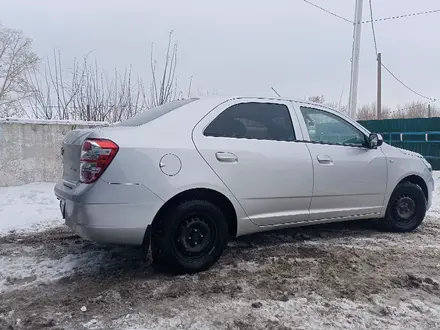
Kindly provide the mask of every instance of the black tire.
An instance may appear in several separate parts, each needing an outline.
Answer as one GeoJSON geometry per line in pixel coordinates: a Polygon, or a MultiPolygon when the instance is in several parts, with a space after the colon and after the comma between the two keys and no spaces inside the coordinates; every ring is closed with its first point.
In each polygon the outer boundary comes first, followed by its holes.
{"type": "Polygon", "coordinates": [[[404,182],[397,186],[390,198],[385,216],[380,222],[383,229],[395,232],[410,232],[419,227],[425,217],[427,205],[425,196],[420,186],[409,182],[404,182]]]}
{"type": "Polygon", "coordinates": [[[153,229],[151,246],[153,261],[156,264],[177,273],[194,273],[206,270],[216,263],[222,254],[228,241],[228,227],[226,218],[222,211],[215,205],[205,200],[191,200],[185,201],[170,209],[162,215],[153,229]]]}

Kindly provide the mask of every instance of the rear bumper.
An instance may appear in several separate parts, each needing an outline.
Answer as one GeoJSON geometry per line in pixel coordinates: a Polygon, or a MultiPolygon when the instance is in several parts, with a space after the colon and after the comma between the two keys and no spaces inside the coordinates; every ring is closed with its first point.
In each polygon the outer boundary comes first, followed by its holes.
{"type": "Polygon", "coordinates": [[[143,244],[147,228],[152,222],[157,212],[163,204],[163,201],[143,186],[131,185],[113,185],[101,182],[91,189],[87,190],[66,187],[61,181],[55,187],[55,194],[60,201],[61,211],[65,220],[66,225],[79,235],[85,239],[99,243],[106,244],[118,244],[139,245],[143,244]],[[101,192],[108,197],[108,202],[101,200],[97,201],[95,197],[99,190],[104,188],[111,191],[101,192]],[[74,193],[79,190],[82,194],[74,193]],[[140,194],[143,198],[138,198],[140,194]]]}
{"type": "Polygon", "coordinates": [[[152,221],[155,215],[147,216],[149,209],[148,204],[143,205],[127,204],[79,204],[67,200],[65,208],[65,221],[66,225],[83,238],[95,242],[105,244],[117,244],[142,245],[147,227],[152,221]]]}

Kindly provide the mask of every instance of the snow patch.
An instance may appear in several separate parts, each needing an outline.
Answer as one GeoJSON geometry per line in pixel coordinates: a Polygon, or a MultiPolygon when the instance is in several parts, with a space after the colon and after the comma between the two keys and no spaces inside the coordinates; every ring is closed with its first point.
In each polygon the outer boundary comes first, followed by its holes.
{"type": "Polygon", "coordinates": [[[58,201],[55,196],[53,191],[54,183],[33,183],[20,186],[0,187],[0,236],[7,234],[13,231],[23,232],[24,231],[30,231],[34,232],[49,229],[63,224],[59,207],[58,201]]]}
{"type": "Polygon", "coordinates": [[[69,254],[60,259],[54,259],[25,256],[17,256],[13,253],[9,253],[5,255],[0,256],[0,292],[5,292],[30,285],[34,285],[38,283],[43,283],[57,280],[64,277],[71,275],[77,271],[92,269],[103,263],[105,256],[101,251],[90,251],[82,254],[69,254]]]}

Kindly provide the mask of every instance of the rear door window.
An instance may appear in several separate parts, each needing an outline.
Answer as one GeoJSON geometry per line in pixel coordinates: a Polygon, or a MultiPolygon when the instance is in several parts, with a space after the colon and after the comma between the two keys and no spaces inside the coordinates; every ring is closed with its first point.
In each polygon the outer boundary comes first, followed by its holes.
{"type": "Polygon", "coordinates": [[[288,107],[285,104],[250,102],[237,104],[230,107],[225,110],[208,125],[204,132],[204,136],[264,140],[287,141],[295,141],[296,138],[288,107]]]}

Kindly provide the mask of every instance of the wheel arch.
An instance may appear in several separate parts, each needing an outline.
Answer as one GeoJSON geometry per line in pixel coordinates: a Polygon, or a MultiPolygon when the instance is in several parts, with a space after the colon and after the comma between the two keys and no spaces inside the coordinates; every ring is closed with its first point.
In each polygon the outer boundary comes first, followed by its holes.
{"type": "Polygon", "coordinates": [[[428,200],[429,196],[428,191],[428,187],[425,181],[422,177],[415,174],[411,174],[413,175],[409,175],[400,180],[394,189],[398,186],[403,183],[408,182],[418,185],[422,190],[426,200],[428,200]]]}
{"type": "Polygon", "coordinates": [[[227,220],[229,233],[231,237],[235,238],[237,235],[238,224],[237,223],[237,213],[231,201],[225,195],[218,191],[210,188],[191,188],[180,192],[172,197],[160,208],[153,220],[152,225],[153,230],[158,223],[158,219],[171,208],[176,206],[183,201],[194,199],[199,199],[208,201],[219,207],[222,212],[224,213],[227,220]]]}

